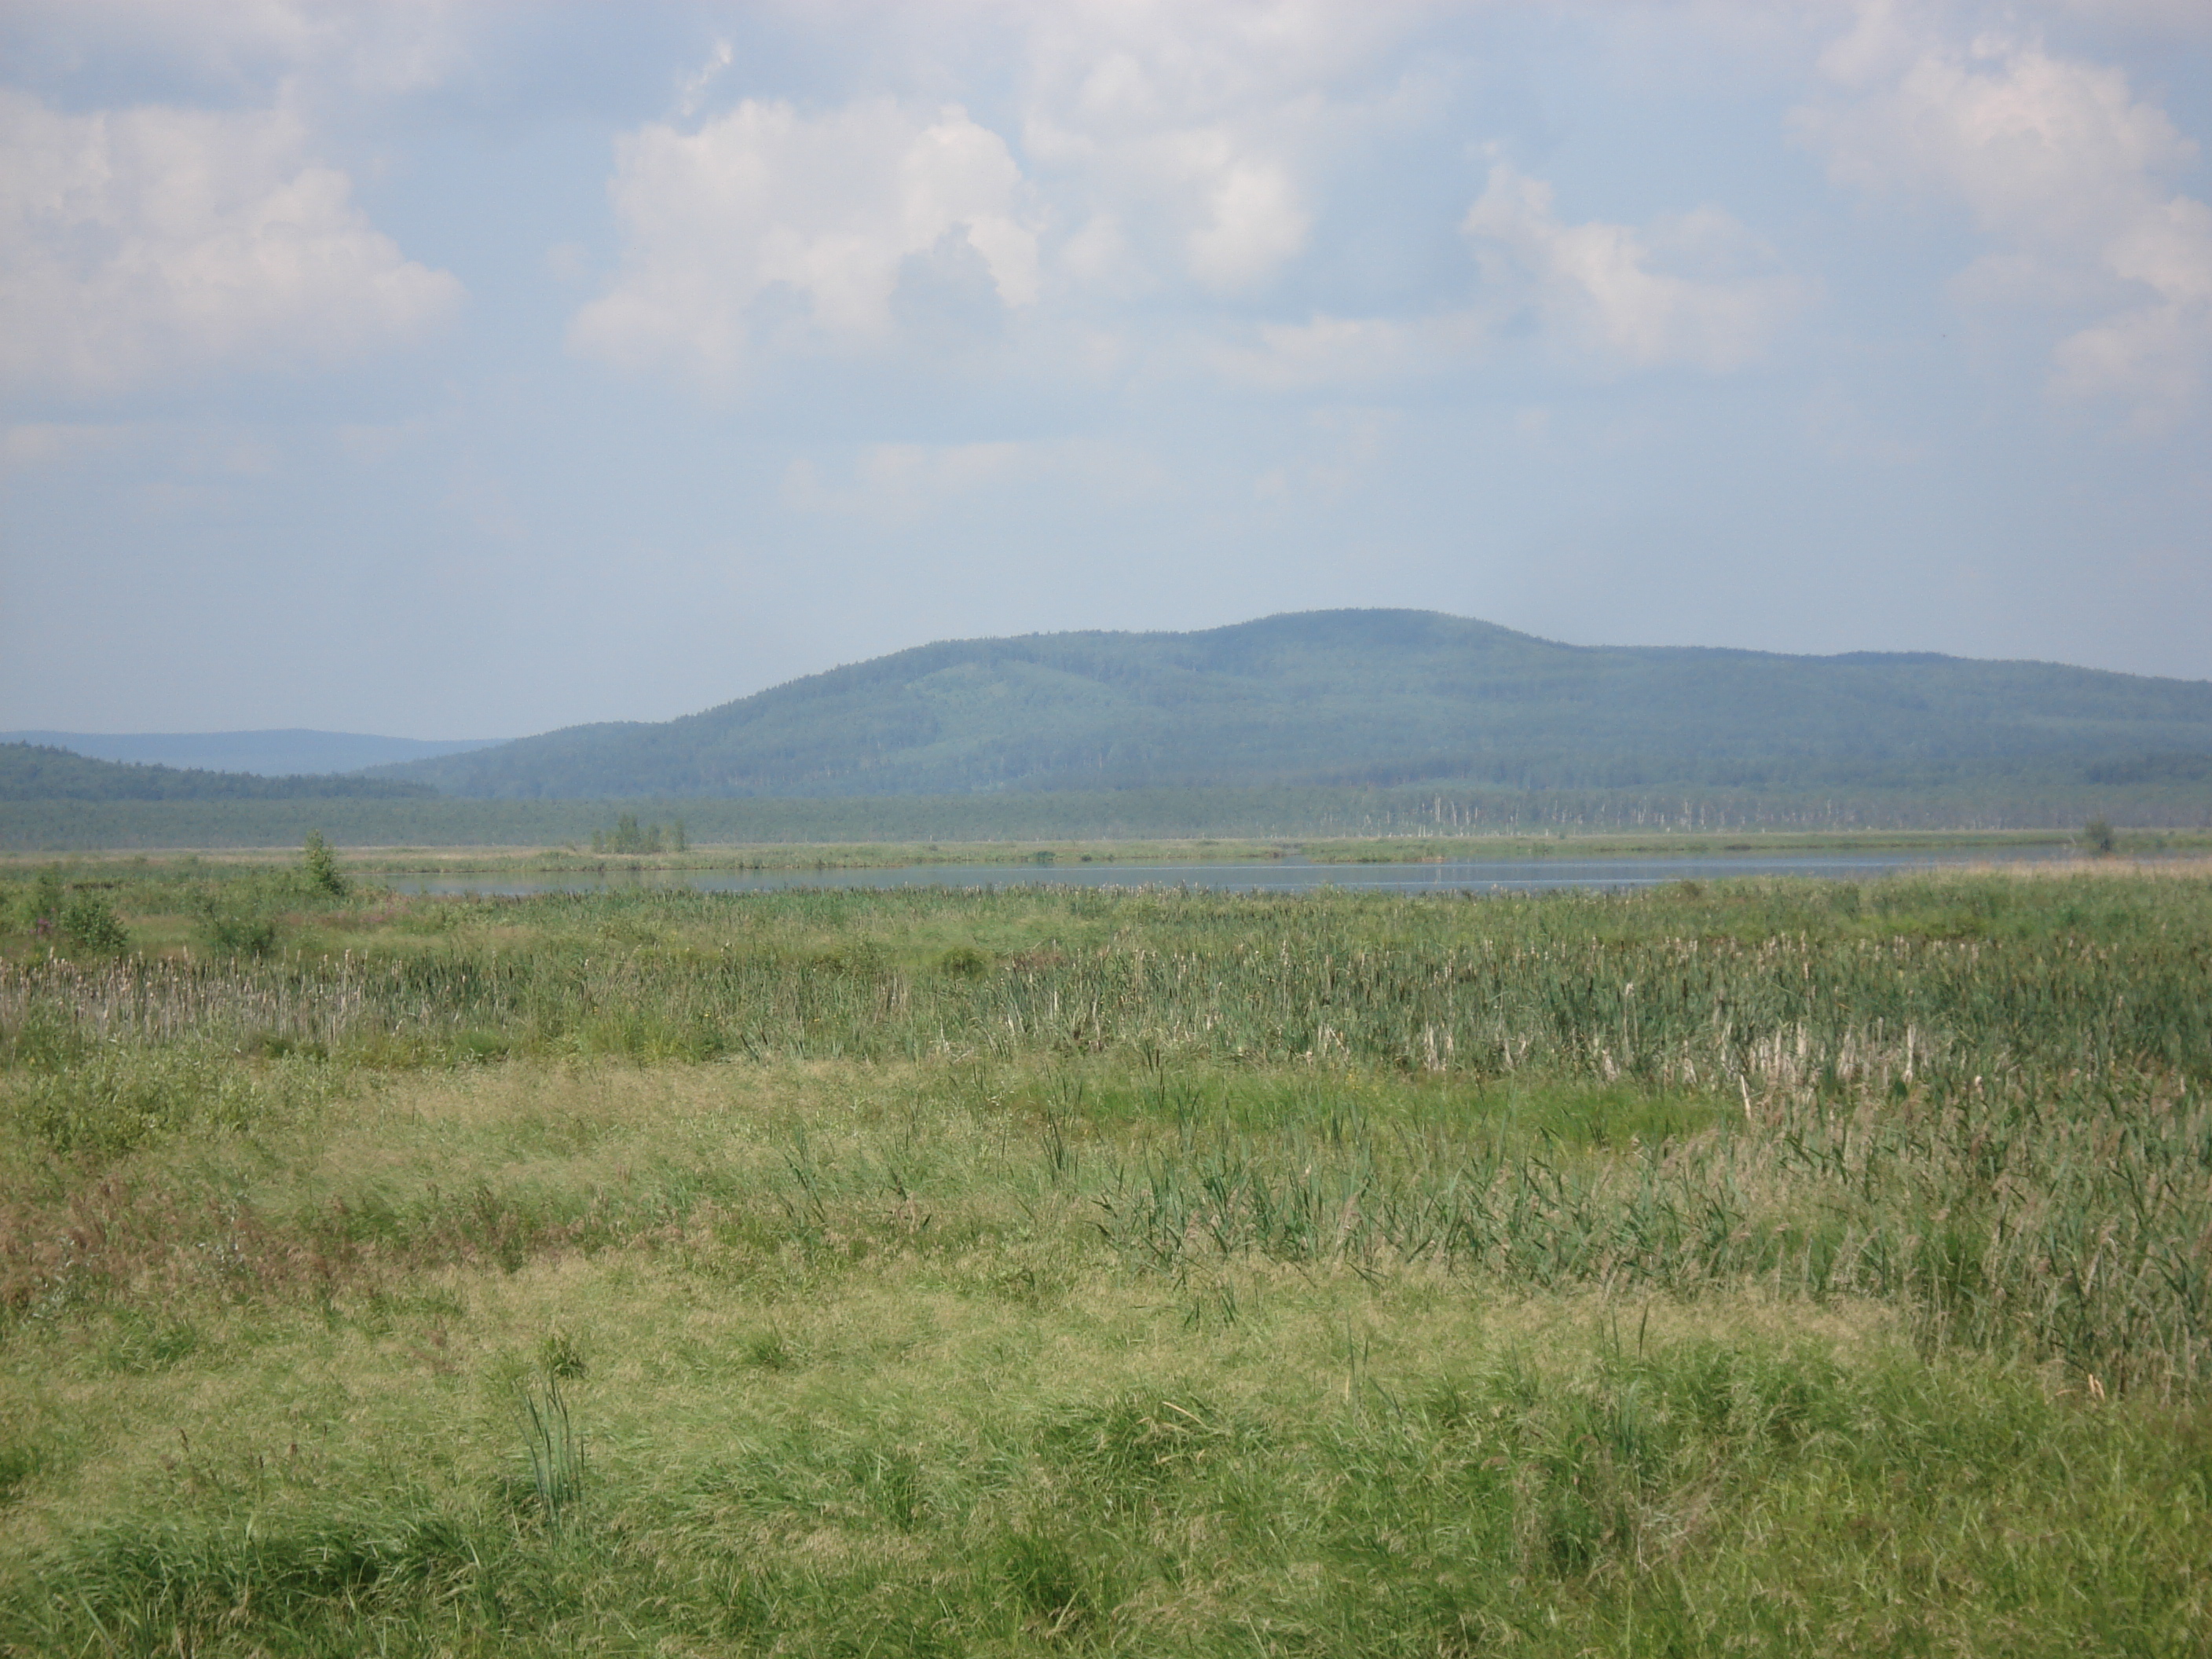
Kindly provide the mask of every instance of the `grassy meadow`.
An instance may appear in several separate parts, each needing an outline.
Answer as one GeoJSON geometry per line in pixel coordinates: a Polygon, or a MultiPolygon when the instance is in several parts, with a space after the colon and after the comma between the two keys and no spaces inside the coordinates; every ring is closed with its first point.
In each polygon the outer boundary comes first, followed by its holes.
{"type": "Polygon", "coordinates": [[[0,1643],[7,1654],[2207,1654],[2212,1634],[2212,866],[2089,863],[1837,883],[1747,882],[1511,897],[1038,889],[404,898],[356,871],[115,861],[0,872],[0,1643]]]}

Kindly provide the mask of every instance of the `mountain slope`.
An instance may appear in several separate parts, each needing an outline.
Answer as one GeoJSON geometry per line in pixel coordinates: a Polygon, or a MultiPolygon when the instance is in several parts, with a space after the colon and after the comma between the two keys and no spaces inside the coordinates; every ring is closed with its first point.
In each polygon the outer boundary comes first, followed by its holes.
{"type": "Polygon", "coordinates": [[[1908,786],[1971,775],[2060,775],[2081,781],[2096,768],[2136,768],[2166,783],[2212,777],[2212,683],[2162,680],[2050,665],[1863,653],[1820,659],[1719,649],[1576,647],[1436,612],[1349,611],[1294,614],[1188,634],[1076,633],[936,643],[794,681],[701,714],[663,723],[580,726],[459,755],[377,769],[467,797],[815,796],[1050,789],[1466,781],[1553,787],[1908,786]]]}
{"type": "Polygon", "coordinates": [[[349,772],[374,766],[433,757],[490,746],[496,739],[438,741],[302,729],[280,729],[204,733],[77,733],[48,731],[0,732],[0,744],[20,743],[60,749],[94,759],[223,772],[240,772],[278,776],[349,772]]]}
{"type": "Polygon", "coordinates": [[[352,776],[298,776],[271,778],[254,775],[185,769],[94,759],[58,749],[20,743],[0,744],[0,801],[262,800],[309,799],[384,799],[428,797],[436,792],[429,786],[412,780],[352,776]]]}

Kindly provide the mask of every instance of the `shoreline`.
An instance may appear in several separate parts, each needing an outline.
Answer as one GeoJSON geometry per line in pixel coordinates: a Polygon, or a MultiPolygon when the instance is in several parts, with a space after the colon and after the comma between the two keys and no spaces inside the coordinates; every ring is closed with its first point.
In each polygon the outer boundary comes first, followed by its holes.
{"type": "MultiPolygon", "coordinates": [[[[1285,862],[1347,866],[1596,858],[1729,857],[1797,854],[1918,851],[2016,853],[2079,845],[2078,836],[2058,830],[1996,831],[1964,830],[1554,835],[1428,836],[1285,838],[1092,839],[733,843],[696,845],[680,852],[607,854],[557,846],[359,847],[337,849],[342,868],[356,875],[706,873],[950,866],[1152,866],[1285,862]]],[[[0,874],[56,866],[102,868],[192,866],[234,869],[281,867],[297,860],[296,848],[179,848],[0,853],[0,874]]],[[[2124,831],[2115,854],[2121,858],[2212,851],[2212,830],[2124,831]]]]}

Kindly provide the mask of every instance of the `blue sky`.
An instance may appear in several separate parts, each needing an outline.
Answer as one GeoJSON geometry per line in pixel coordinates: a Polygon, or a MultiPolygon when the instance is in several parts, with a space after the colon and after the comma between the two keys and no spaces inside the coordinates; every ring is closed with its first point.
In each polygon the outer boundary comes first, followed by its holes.
{"type": "Polygon", "coordinates": [[[0,25],[0,727],[175,731],[302,726],[434,737],[514,735],[594,719],[665,719],[816,670],[937,638],[1079,628],[1189,629],[1322,605],[1435,607],[1576,642],[1942,651],[2212,678],[2212,9],[2196,0],[1969,3],[1229,3],[597,4],[14,0],[0,25]]]}

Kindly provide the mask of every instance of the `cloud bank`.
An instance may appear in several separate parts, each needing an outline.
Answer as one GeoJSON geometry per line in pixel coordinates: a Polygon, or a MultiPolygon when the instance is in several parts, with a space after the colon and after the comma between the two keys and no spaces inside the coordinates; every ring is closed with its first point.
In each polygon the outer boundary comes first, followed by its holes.
{"type": "Polygon", "coordinates": [[[623,368],[667,367],[708,381],[726,380],[744,365],[762,336],[781,343],[838,347],[878,340],[890,331],[894,301],[910,262],[933,255],[972,254],[1000,305],[1023,307],[1038,297],[1036,235],[1023,220],[1020,174],[1003,142],[955,106],[925,114],[878,99],[808,118],[787,105],[747,101],[690,133],[658,122],[620,140],[611,197],[625,236],[623,271],[608,293],[578,313],[568,337],[574,349],[623,368]]]}
{"type": "Polygon", "coordinates": [[[1522,291],[1547,324],[1587,352],[1639,368],[1684,362],[1717,374],[1737,368],[1755,359],[1802,300],[1800,284],[1778,270],[1773,249],[1721,208],[1711,206],[1657,221],[1648,229],[1595,221],[1569,225],[1556,216],[1553,185],[1502,164],[1492,167],[1486,188],[1462,220],[1462,229],[1477,246],[1487,276],[1501,291],[1522,291]]]}
{"type": "Polygon", "coordinates": [[[2050,386],[2061,398],[2118,400],[2148,424],[2168,425],[2199,398],[2212,352],[2212,206],[2162,185],[2163,176],[2197,160],[2197,148],[2160,107],[2136,95],[2121,69],[2053,53],[2034,33],[1990,31],[1962,42],[1945,38],[1898,7],[1869,5],[1854,30],[1824,52],[1820,67],[1839,94],[1797,112],[1797,131],[1826,156],[1832,179],[1876,198],[1931,198],[1959,206],[1991,248],[1955,275],[1952,292],[1966,307],[2011,307],[2088,319],[2058,338],[2051,350],[2050,386]]]}
{"type": "Polygon", "coordinates": [[[193,374],[245,369],[302,370],[337,364],[419,336],[454,313],[463,294],[458,278],[411,261],[352,204],[348,175],[307,158],[301,123],[281,112],[223,112],[145,107],[82,115],[63,114],[22,94],[0,91],[0,293],[5,295],[7,326],[0,331],[0,375],[11,387],[82,396],[111,393],[193,374]]]}

